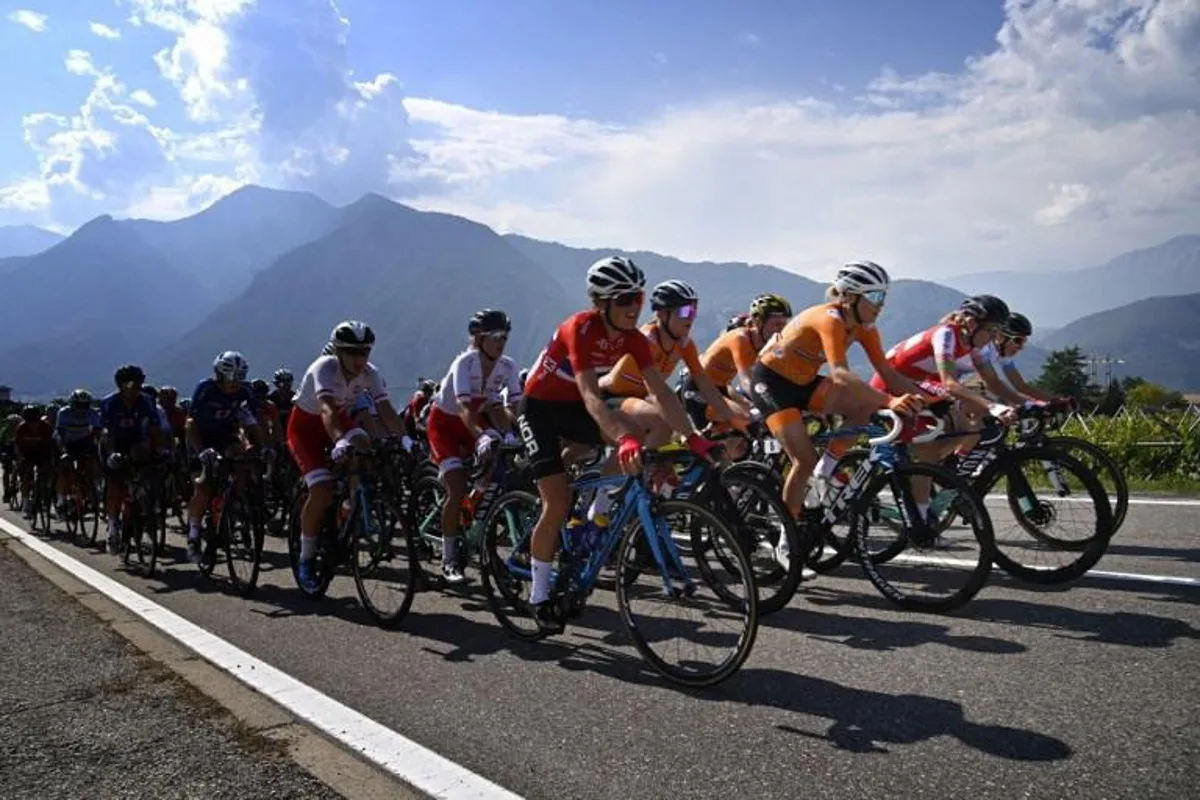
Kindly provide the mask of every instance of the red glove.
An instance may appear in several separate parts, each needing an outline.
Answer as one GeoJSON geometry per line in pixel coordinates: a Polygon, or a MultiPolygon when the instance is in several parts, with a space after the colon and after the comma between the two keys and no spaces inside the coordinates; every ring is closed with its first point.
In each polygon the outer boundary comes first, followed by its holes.
{"type": "Polygon", "coordinates": [[[641,451],[641,442],[635,437],[627,434],[618,439],[618,459],[623,468],[628,468],[636,464],[640,457],[641,451]]]}

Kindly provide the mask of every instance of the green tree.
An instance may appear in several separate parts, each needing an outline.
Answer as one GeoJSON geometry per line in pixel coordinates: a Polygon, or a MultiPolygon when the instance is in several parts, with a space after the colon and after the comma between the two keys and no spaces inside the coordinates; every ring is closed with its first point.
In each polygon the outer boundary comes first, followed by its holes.
{"type": "Polygon", "coordinates": [[[1120,383],[1114,379],[1110,383],[1102,398],[1099,401],[1095,411],[1099,414],[1107,416],[1111,416],[1117,412],[1125,402],[1126,395],[1120,383]]]}
{"type": "Polygon", "coordinates": [[[1050,352],[1043,366],[1041,373],[1036,382],[1042,388],[1057,395],[1068,396],[1081,400],[1085,399],[1090,392],[1087,373],[1085,369],[1085,359],[1080,348],[1076,346],[1050,352]]]}
{"type": "Polygon", "coordinates": [[[1180,393],[1154,383],[1142,382],[1129,390],[1126,394],[1126,403],[1130,406],[1145,409],[1158,409],[1182,405],[1183,399],[1180,393]]]}

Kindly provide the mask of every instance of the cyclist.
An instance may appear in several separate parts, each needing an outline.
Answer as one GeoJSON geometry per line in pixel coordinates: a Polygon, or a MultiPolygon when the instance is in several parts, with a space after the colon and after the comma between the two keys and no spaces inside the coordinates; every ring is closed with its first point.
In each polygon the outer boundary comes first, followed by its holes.
{"type": "Polygon", "coordinates": [[[185,442],[187,412],[179,405],[177,388],[171,386],[164,386],[159,390],[158,397],[159,405],[165,415],[173,435],[173,446],[185,442]]]}
{"type": "MultiPolygon", "coordinates": [[[[792,308],[786,299],[776,294],[762,294],[753,300],[748,314],[739,315],[730,320],[725,330],[700,357],[701,368],[711,382],[722,392],[728,404],[744,415],[750,413],[752,406],[749,393],[750,373],[759,353],[769,340],[779,333],[792,315],[792,308]]],[[[694,425],[701,429],[718,417],[699,388],[698,382],[690,372],[680,380],[680,395],[694,425]]]]}
{"type": "Polygon", "coordinates": [[[123,365],[113,374],[117,390],[101,401],[101,449],[108,478],[105,501],[108,518],[108,553],[118,553],[121,543],[121,510],[125,499],[127,474],[132,462],[148,461],[152,452],[157,452],[161,438],[160,419],[149,397],[140,391],[146,377],[144,371],[136,365],[123,365]]]}
{"type": "Polygon", "coordinates": [[[13,438],[17,426],[23,421],[20,413],[10,413],[0,424],[0,467],[3,471],[3,502],[10,503],[17,489],[16,475],[14,471],[15,453],[13,438]]]}
{"type": "Polygon", "coordinates": [[[265,443],[273,447],[280,445],[283,441],[284,436],[281,421],[281,412],[276,405],[270,398],[271,393],[270,386],[265,379],[256,379],[250,384],[259,408],[265,443]]]}
{"type": "Polygon", "coordinates": [[[424,419],[431,400],[440,389],[434,380],[421,379],[417,388],[409,399],[404,411],[403,418],[407,435],[414,438],[418,437],[425,426],[424,419]]]}
{"type": "MultiPolygon", "coordinates": [[[[872,261],[851,262],[840,268],[826,293],[826,302],[806,309],[794,317],[760,354],[751,372],[751,394],[771,433],[778,439],[792,462],[781,493],[790,513],[798,517],[802,512],[809,477],[818,469],[817,496],[823,502],[826,488],[820,484],[834,472],[839,452],[831,446],[818,462],[806,428],[804,412],[841,415],[850,426],[864,424],[872,413],[885,407],[907,416],[916,413],[923,405],[916,385],[900,376],[887,364],[875,322],[883,310],[891,281],[885,269],[872,261]],[[848,368],[847,348],[858,342],[895,396],[875,390],[848,368]],[[827,375],[818,373],[828,363],[827,375]]],[[[850,445],[843,440],[842,451],[850,445]]]]}
{"type": "Polygon", "coordinates": [[[1050,402],[1056,399],[1054,395],[1046,392],[1028,383],[1015,365],[1015,360],[1032,334],[1032,324],[1024,315],[1013,312],[1002,326],[996,338],[982,349],[982,355],[996,373],[1001,374],[1012,391],[998,394],[1001,399],[1014,403],[1020,403],[1029,399],[1039,402],[1050,402]]]}
{"type": "Polygon", "coordinates": [[[562,454],[564,444],[600,445],[615,442],[617,459],[624,472],[633,473],[641,467],[641,428],[623,413],[608,408],[599,385],[599,377],[611,369],[622,356],[630,354],[642,374],[650,396],[657,402],[672,429],[685,437],[691,450],[705,457],[715,444],[703,438],[691,423],[678,398],[671,392],[654,363],[647,339],[636,330],[644,297],[645,275],[629,258],[614,256],[599,260],[588,269],[586,283],[593,307],[570,316],[558,328],[538,358],[525,387],[524,409],[519,424],[542,507],[531,537],[532,587],[530,601],[536,622],[544,633],[562,632],[563,624],[549,604],[551,570],[561,531],[570,510],[571,494],[562,454]]]}
{"type": "Polygon", "coordinates": [[[58,411],[54,435],[55,441],[62,454],[59,463],[57,487],[59,514],[67,512],[67,499],[78,486],[94,479],[94,464],[96,457],[96,446],[101,428],[99,413],[91,408],[93,396],[85,389],[77,389],[69,396],[69,403],[58,411]]]}
{"type": "Polygon", "coordinates": [[[33,516],[33,484],[36,471],[40,472],[51,467],[53,455],[53,427],[46,422],[40,409],[34,405],[29,405],[21,413],[22,421],[14,428],[13,439],[20,492],[23,500],[22,509],[25,516],[33,516]]]}
{"type": "Polygon", "coordinates": [[[455,358],[431,403],[427,431],[432,457],[447,491],[442,510],[443,556],[442,571],[447,583],[460,583],[464,580],[461,550],[460,510],[469,488],[463,461],[473,450],[482,458],[512,429],[511,410],[521,398],[521,387],[517,381],[517,370],[513,360],[503,353],[511,328],[511,321],[504,311],[484,308],[473,315],[468,323],[469,347],[455,358]]]}
{"type": "Polygon", "coordinates": [[[364,428],[354,426],[349,415],[362,397],[380,411],[380,420],[389,433],[401,435],[403,423],[390,403],[385,381],[368,358],[376,338],[371,328],[361,321],[349,320],[338,324],[331,333],[327,347],[330,353],[317,358],[304,373],[288,424],[287,444],[309,490],[301,512],[301,546],[298,581],[306,591],[314,591],[318,586],[313,566],[320,529],[333,496],[330,460],[339,461],[356,449],[365,449],[370,443],[364,428]]]}
{"type": "Polygon", "coordinates": [[[170,443],[174,440],[176,435],[168,414],[159,401],[160,393],[155,386],[146,385],[142,387],[142,392],[149,397],[159,418],[160,429],[163,435],[162,443],[163,449],[162,455],[169,457],[171,453],[170,443]]]}
{"type": "MultiPolygon", "coordinates": [[[[693,378],[700,394],[714,410],[720,420],[744,427],[749,420],[745,414],[733,410],[702,367],[696,346],[690,335],[698,309],[698,294],[689,284],[678,280],[668,280],[652,289],[650,302],[656,317],[640,329],[649,346],[654,367],[665,377],[670,376],[681,361],[693,378]]],[[[616,401],[620,410],[637,423],[645,433],[645,446],[654,448],[663,445],[669,440],[672,431],[658,406],[647,398],[648,393],[644,379],[632,355],[626,353],[600,381],[600,388],[616,401]]]]}
{"type": "Polygon", "coordinates": [[[267,397],[275,406],[279,412],[281,432],[285,432],[295,396],[293,385],[294,377],[291,371],[285,368],[280,368],[275,371],[273,376],[274,388],[267,397]]]}
{"type": "MultiPolygon", "coordinates": [[[[979,418],[988,414],[1011,422],[1013,410],[1005,404],[994,404],[981,394],[965,385],[961,379],[976,371],[990,389],[1001,383],[986,363],[982,351],[996,336],[1009,317],[1009,308],[1003,301],[993,295],[979,295],[964,299],[958,309],[948,314],[936,325],[893,347],[887,354],[887,360],[894,370],[919,384],[923,392],[932,397],[950,397],[957,401],[951,416],[956,431],[975,431],[979,429],[979,418]]],[[[974,447],[978,437],[956,437],[912,448],[913,458],[940,461],[956,450],[964,454],[974,447]]],[[[876,375],[871,384],[877,388],[882,386],[882,376],[876,375]]]]}
{"type": "Polygon", "coordinates": [[[257,418],[257,400],[244,382],[248,372],[248,364],[240,352],[226,351],[219,354],[213,361],[213,376],[198,384],[193,394],[186,430],[187,443],[196,460],[196,475],[193,494],[188,504],[187,556],[192,563],[200,563],[201,521],[211,499],[213,468],[220,457],[234,455],[244,449],[238,432],[245,429],[254,445],[262,443],[262,434],[257,418]]]}

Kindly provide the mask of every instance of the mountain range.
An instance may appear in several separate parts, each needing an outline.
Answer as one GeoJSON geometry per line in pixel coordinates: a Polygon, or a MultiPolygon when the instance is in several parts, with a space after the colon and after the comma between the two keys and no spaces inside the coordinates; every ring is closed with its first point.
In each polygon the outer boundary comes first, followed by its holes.
{"type": "MultiPolygon", "coordinates": [[[[522,364],[530,363],[563,317],[587,305],[583,289],[586,267],[604,255],[626,252],[644,268],[651,284],[673,277],[691,282],[702,299],[693,337],[703,346],[758,293],[769,291],[786,296],[797,309],[822,301],[824,285],[767,264],[688,262],[651,252],[577,248],[515,235],[501,236],[482,224],[448,214],[418,211],[373,194],[337,208],[310,194],[249,187],[239,189],[196,215],[172,222],[96,218],[63,240],[45,231],[47,248],[0,258],[0,273],[9,289],[0,301],[8,325],[0,360],[0,380],[25,395],[59,394],[81,384],[105,392],[117,363],[144,363],[152,381],[189,387],[208,374],[212,358],[223,349],[239,349],[248,357],[254,375],[267,375],[283,364],[298,373],[312,360],[337,320],[356,317],[370,321],[380,337],[373,358],[393,384],[409,386],[418,375],[439,375],[466,340],[466,320],[477,307],[505,307],[515,320],[508,352],[522,364]]],[[[895,283],[880,323],[885,342],[893,342],[933,323],[963,298],[961,290],[926,281],[904,279],[895,283]]],[[[1164,244],[1161,264],[1145,251],[1129,255],[1130,285],[1151,281],[1155,270],[1176,274],[1188,236],[1164,244]]],[[[1091,347],[1073,336],[1100,336],[1094,326],[1066,327],[1047,336],[1046,345],[1065,339],[1091,347]]],[[[986,288],[1012,297],[1024,281],[1047,276],[1022,274],[1020,281],[996,278],[986,288]]],[[[26,229],[0,229],[0,248],[36,241],[26,229]]],[[[1045,353],[1032,345],[1022,357],[1022,368],[1034,375],[1045,353]]],[[[1136,316],[1123,324],[1128,335],[1138,336],[1136,316]]],[[[1097,269],[1112,276],[1118,259],[1097,269]]],[[[1024,310],[1033,304],[1014,300],[1013,307],[1024,310]]]]}
{"type": "Polygon", "coordinates": [[[0,259],[18,256],[34,255],[47,249],[63,239],[61,235],[30,225],[18,225],[16,226],[0,226],[0,259]]]}

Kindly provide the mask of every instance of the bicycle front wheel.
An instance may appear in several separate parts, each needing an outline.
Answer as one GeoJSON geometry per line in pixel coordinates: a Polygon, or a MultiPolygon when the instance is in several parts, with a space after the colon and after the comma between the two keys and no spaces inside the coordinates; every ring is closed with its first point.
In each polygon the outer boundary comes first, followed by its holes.
{"type": "Polygon", "coordinates": [[[405,617],[412,604],[416,581],[416,570],[409,544],[408,533],[397,524],[398,515],[377,498],[367,508],[355,510],[354,530],[351,538],[353,555],[352,569],[358,595],[364,606],[380,626],[390,628],[397,626],[405,617]]]}
{"type": "Polygon", "coordinates": [[[1121,467],[1103,448],[1086,440],[1067,436],[1047,437],[1044,442],[1046,446],[1061,450],[1078,460],[1092,471],[1106,488],[1110,487],[1109,496],[1113,519],[1112,524],[1112,535],[1116,534],[1122,526],[1126,516],[1129,500],[1129,490],[1127,480],[1121,467]]]}
{"type": "Polygon", "coordinates": [[[968,482],[945,468],[922,463],[904,463],[874,476],[850,513],[850,544],[868,579],[880,593],[904,610],[944,613],[963,606],[986,584],[996,552],[991,522],[985,507],[968,482]],[[933,495],[939,502],[929,505],[925,521],[918,520],[919,509],[933,495]],[[896,509],[895,519],[881,517],[880,508],[896,509]],[[945,523],[946,516],[955,518],[958,524],[945,523]]]}
{"type": "Polygon", "coordinates": [[[221,531],[218,538],[225,550],[226,564],[231,583],[239,595],[247,598],[255,591],[261,564],[261,556],[264,540],[264,526],[261,507],[245,498],[230,497],[226,500],[220,522],[221,531]]]}
{"type": "Polygon", "coordinates": [[[713,686],[732,676],[748,658],[756,638],[758,623],[758,598],[752,565],[737,537],[721,517],[710,509],[685,500],[659,501],[654,519],[657,530],[646,531],[636,515],[627,526],[618,549],[616,590],[619,611],[636,648],[658,672],[673,683],[694,688],[713,686]],[[695,558],[710,549],[720,551],[722,558],[695,558]],[[677,538],[690,543],[690,551],[675,545],[677,538]],[[647,563],[643,554],[656,551],[660,555],[647,563]]]}

